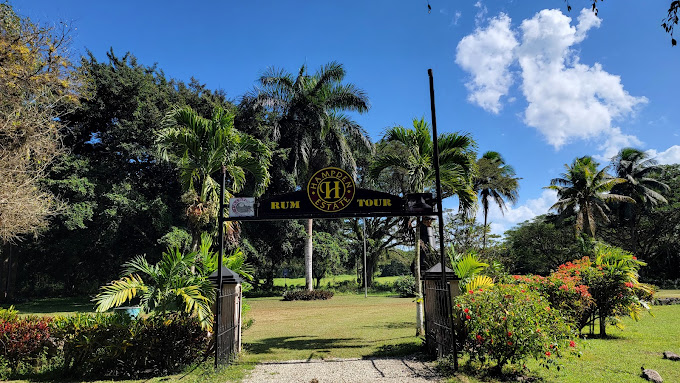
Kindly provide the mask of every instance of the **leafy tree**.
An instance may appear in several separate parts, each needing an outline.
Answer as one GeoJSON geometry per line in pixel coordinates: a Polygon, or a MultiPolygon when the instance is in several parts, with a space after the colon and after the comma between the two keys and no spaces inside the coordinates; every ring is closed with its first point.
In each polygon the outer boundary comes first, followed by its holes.
{"type": "MultiPolygon", "coordinates": [[[[332,62],[320,68],[315,74],[308,74],[306,65],[302,65],[296,76],[283,70],[269,69],[258,80],[260,87],[245,96],[242,105],[264,108],[273,115],[274,123],[271,130],[271,138],[278,143],[281,148],[289,149],[287,162],[285,168],[291,174],[296,175],[298,186],[315,171],[334,161],[341,167],[348,168],[354,173],[356,165],[351,148],[361,146],[370,150],[371,144],[364,130],[342,113],[346,111],[363,113],[369,109],[368,99],[364,92],[352,84],[342,84],[346,72],[340,63],[332,62]]],[[[313,223],[310,218],[306,224],[307,235],[305,250],[305,270],[307,289],[312,290],[312,227],[313,223]]]]}
{"type": "MultiPolygon", "coordinates": [[[[398,126],[388,129],[379,147],[393,143],[401,148],[406,155],[396,155],[388,151],[383,153],[380,149],[371,167],[370,174],[375,178],[379,177],[381,172],[387,170],[407,174],[407,191],[413,193],[421,193],[434,188],[435,184],[435,170],[433,165],[434,147],[429,125],[422,119],[413,119],[413,130],[398,126]]],[[[468,134],[449,133],[438,136],[440,175],[443,194],[440,198],[457,195],[459,199],[460,208],[464,210],[472,207],[475,202],[475,195],[472,189],[472,180],[475,170],[475,165],[472,150],[476,144],[468,134]]],[[[423,316],[422,287],[420,281],[420,244],[416,242],[416,248],[415,273],[417,285],[417,334],[421,335],[423,331],[423,316]]],[[[420,239],[420,225],[419,219],[416,228],[416,241],[420,239]]]]}
{"type": "MultiPolygon", "coordinates": [[[[486,151],[477,161],[477,173],[473,181],[474,189],[479,195],[481,202],[484,219],[484,225],[486,228],[490,201],[494,202],[499,208],[503,215],[506,208],[506,200],[513,204],[516,203],[519,197],[518,192],[519,184],[513,167],[507,164],[501,155],[497,152],[491,151],[486,151]]],[[[483,244],[481,248],[486,249],[486,229],[483,234],[483,244]]]]}
{"type": "Polygon", "coordinates": [[[347,244],[340,238],[330,233],[317,231],[314,240],[314,246],[316,255],[314,258],[314,276],[316,280],[316,288],[320,288],[321,279],[328,275],[336,274],[344,270],[342,266],[347,259],[349,253],[347,249],[347,244]]]}
{"type": "Polygon", "coordinates": [[[165,115],[175,105],[188,105],[201,113],[211,113],[215,106],[229,108],[223,93],[210,91],[194,79],[188,84],[167,78],[159,68],[142,65],[132,54],[118,55],[109,50],[105,61],[98,61],[91,52],[81,59],[79,71],[86,79],[87,91],[79,95],[78,106],[72,113],[62,116],[62,141],[68,153],[50,166],[44,184],[54,194],[66,202],[63,214],[54,218],[49,229],[37,239],[27,239],[20,248],[14,249],[13,258],[18,260],[18,286],[22,294],[59,295],[94,293],[99,286],[117,277],[119,267],[135,254],[147,254],[151,263],[157,261],[166,246],[165,234],[186,231],[185,208],[181,202],[182,191],[172,165],[156,158],[155,141],[165,115]]]}
{"type": "Polygon", "coordinates": [[[651,208],[669,202],[657,190],[669,191],[669,186],[648,175],[658,172],[659,168],[655,160],[651,159],[647,153],[638,149],[632,148],[623,148],[619,152],[612,160],[612,165],[615,175],[626,181],[615,185],[612,189],[612,193],[627,196],[633,199],[635,203],[625,202],[619,204],[619,213],[624,219],[629,221],[632,235],[631,236],[633,253],[635,253],[637,248],[636,223],[638,210],[651,208]]]}
{"type": "Polygon", "coordinates": [[[504,242],[507,249],[503,262],[512,274],[530,274],[547,275],[559,265],[571,260],[579,258],[581,254],[580,250],[579,241],[575,238],[573,226],[569,226],[566,222],[559,222],[554,215],[542,215],[519,224],[505,232],[504,242]]]}
{"type": "Polygon", "coordinates": [[[230,198],[231,194],[240,192],[245,185],[247,173],[253,176],[256,194],[261,194],[270,181],[268,169],[271,157],[271,150],[260,141],[233,128],[233,113],[217,108],[210,119],[203,118],[190,107],[176,109],[169,113],[165,122],[165,128],[159,132],[157,141],[160,159],[175,163],[179,172],[180,183],[185,193],[183,198],[189,205],[186,211],[192,234],[192,250],[196,251],[200,244],[200,233],[205,230],[214,228],[218,217],[220,183],[212,177],[224,167],[228,178],[228,188],[225,192],[225,198],[230,198]]]}
{"type": "Polygon", "coordinates": [[[552,179],[550,185],[545,188],[557,191],[559,200],[550,208],[555,210],[563,216],[575,216],[575,227],[577,235],[586,228],[591,236],[595,237],[597,219],[609,224],[609,219],[606,213],[610,210],[606,202],[635,202],[632,198],[617,194],[609,193],[615,185],[625,181],[620,178],[613,178],[607,174],[608,166],[597,171],[598,164],[590,155],[575,159],[571,165],[564,164],[566,171],[558,178],[552,179]]]}
{"type": "Polygon", "coordinates": [[[0,83],[0,180],[0,252],[4,266],[0,278],[2,285],[3,299],[13,299],[18,262],[17,252],[12,243],[30,234],[36,235],[48,227],[49,219],[60,211],[62,207],[57,198],[41,181],[45,176],[49,166],[62,152],[60,141],[61,118],[71,111],[76,104],[80,77],[70,61],[68,50],[70,29],[63,23],[56,26],[43,26],[17,14],[7,2],[1,2],[0,8],[0,83]]]}

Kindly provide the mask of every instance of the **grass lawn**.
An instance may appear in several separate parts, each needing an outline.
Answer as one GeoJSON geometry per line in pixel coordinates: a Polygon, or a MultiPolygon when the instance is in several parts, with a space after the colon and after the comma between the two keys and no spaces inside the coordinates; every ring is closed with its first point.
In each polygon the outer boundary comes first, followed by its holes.
{"type": "Polygon", "coordinates": [[[244,351],[242,358],[245,362],[257,362],[267,360],[318,359],[360,357],[416,352],[421,342],[415,335],[415,306],[413,299],[381,296],[341,295],[326,301],[283,301],[279,298],[257,298],[247,300],[252,307],[247,316],[255,320],[254,325],[243,333],[244,351]]]}
{"type": "MultiPolygon", "coordinates": [[[[321,282],[321,286],[324,287],[328,286],[330,282],[330,284],[336,284],[340,282],[347,281],[356,281],[356,275],[345,274],[341,275],[333,276],[322,278],[321,282]]],[[[303,277],[301,278],[274,278],[274,286],[280,287],[287,286],[297,286],[301,287],[305,286],[305,278],[303,277]]],[[[399,276],[389,276],[387,277],[375,277],[373,280],[381,284],[392,284],[399,276]]],[[[313,281],[316,283],[316,280],[313,281]]]]}
{"type": "Polygon", "coordinates": [[[655,295],[656,298],[680,298],[680,290],[659,290],[655,295]]]}

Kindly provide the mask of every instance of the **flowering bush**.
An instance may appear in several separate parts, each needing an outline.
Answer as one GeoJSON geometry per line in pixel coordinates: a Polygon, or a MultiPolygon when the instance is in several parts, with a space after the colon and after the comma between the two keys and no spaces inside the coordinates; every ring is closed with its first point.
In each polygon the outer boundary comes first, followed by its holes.
{"type": "Polygon", "coordinates": [[[3,346],[1,355],[7,362],[12,372],[16,372],[17,368],[23,363],[35,363],[39,361],[42,356],[46,355],[48,350],[54,346],[50,339],[50,324],[51,318],[45,317],[41,318],[35,317],[29,317],[20,319],[15,316],[2,314],[4,317],[14,318],[9,320],[0,319],[0,338],[3,346]]]}
{"type": "Polygon", "coordinates": [[[454,316],[461,318],[464,327],[463,347],[470,355],[471,359],[480,361],[484,364],[491,362],[495,363],[494,368],[500,371],[506,363],[516,363],[532,357],[540,361],[542,365],[548,367],[566,351],[578,353],[575,335],[558,310],[551,309],[548,301],[535,291],[521,285],[496,285],[489,288],[469,292],[456,298],[454,308],[454,316]]]}
{"type": "Polygon", "coordinates": [[[553,272],[550,276],[546,277],[534,275],[528,276],[514,275],[513,279],[516,283],[525,284],[531,291],[536,291],[548,300],[552,308],[558,309],[569,323],[580,328],[584,326],[591,314],[592,309],[594,305],[594,301],[587,285],[583,281],[582,276],[590,266],[590,262],[589,258],[585,257],[582,259],[573,261],[559,266],[557,271],[553,272]]]}

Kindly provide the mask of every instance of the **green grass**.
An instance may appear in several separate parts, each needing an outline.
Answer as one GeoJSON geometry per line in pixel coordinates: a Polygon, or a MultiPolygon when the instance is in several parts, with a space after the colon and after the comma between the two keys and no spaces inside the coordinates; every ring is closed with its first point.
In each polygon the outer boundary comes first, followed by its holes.
{"type": "Polygon", "coordinates": [[[659,290],[655,295],[656,298],[680,298],[680,290],[659,290]]]}
{"type": "MultiPolygon", "coordinates": [[[[17,310],[22,314],[59,316],[60,315],[71,315],[78,313],[95,312],[95,306],[90,297],[76,297],[74,298],[48,298],[36,299],[23,303],[19,303],[14,305],[17,310]]],[[[1,308],[7,308],[10,306],[4,303],[1,308]]]]}
{"type": "Polygon", "coordinates": [[[318,359],[360,357],[416,352],[421,341],[415,336],[415,305],[412,299],[380,296],[343,295],[334,297],[327,301],[283,301],[279,298],[257,298],[248,300],[252,310],[247,315],[255,320],[254,325],[243,333],[244,350],[243,360],[247,362],[256,362],[268,360],[318,359]]]}
{"type": "MultiPolygon", "coordinates": [[[[321,283],[321,287],[326,287],[330,284],[336,284],[340,282],[347,281],[356,281],[356,275],[343,274],[345,275],[342,275],[333,276],[322,278],[321,283]]],[[[301,278],[274,278],[274,286],[280,287],[287,286],[297,286],[301,287],[305,286],[305,278],[303,277],[301,278]]],[[[382,284],[392,284],[399,276],[389,276],[387,277],[375,277],[374,280],[375,281],[382,284]]],[[[316,283],[316,280],[313,281],[316,283]]]]}

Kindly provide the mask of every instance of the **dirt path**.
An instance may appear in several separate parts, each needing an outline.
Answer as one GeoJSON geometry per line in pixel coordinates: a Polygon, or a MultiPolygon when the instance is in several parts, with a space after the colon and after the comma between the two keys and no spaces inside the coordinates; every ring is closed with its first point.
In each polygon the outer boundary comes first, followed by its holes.
{"type": "Polygon", "coordinates": [[[250,376],[245,379],[243,383],[277,382],[284,383],[317,383],[352,383],[375,382],[393,383],[400,382],[437,382],[440,378],[430,363],[423,362],[413,358],[399,358],[342,359],[326,360],[307,360],[272,362],[265,362],[257,365],[250,376]]]}

